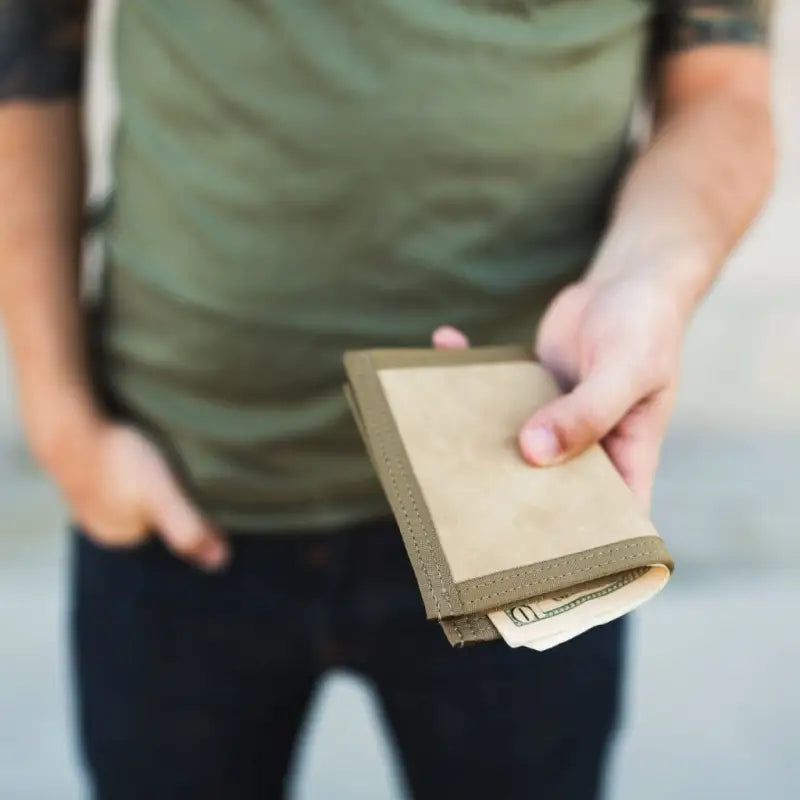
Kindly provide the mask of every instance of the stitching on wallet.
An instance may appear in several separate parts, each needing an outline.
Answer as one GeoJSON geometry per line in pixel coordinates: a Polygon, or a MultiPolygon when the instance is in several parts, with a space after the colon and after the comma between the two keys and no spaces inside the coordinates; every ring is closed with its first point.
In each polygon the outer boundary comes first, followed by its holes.
{"type": "MultiPolygon", "coordinates": [[[[376,426],[380,445],[381,456],[387,469],[392,486],[393,492],[399,503],[409,531],[417,560],[420,565],[434,603],[438,619],[442,620],[443,616],[438,595],[434,588],[425,560],[422,558],[413,523],[410,518],[406,506],[405,500],[399,489],[392,466],[392,461],[388,456],[385,444],[386,424],[376,426]]],[[[423,530],[425,529],[421,514],[409,488],[408,493],[412,507],[423,530]]],[[[371,377],[377,382],[377,388],[381,391],[380,380],[376,369],[371,377]]],[[[453,610],[452,605],[447,592],[443,592],[451,614],[453,610]]],[[[437,562],[436,567],[440,585],[443,583],[440,567],[437,562]]],[[[461,632],[457,629],[459,638],[463,644],[461,632]]],[[[402,465],[398,462],[402,474],[402,465]]],[[[359,370],[364,377],[363,370],[359,370]]]]}
{"type": "MultiPolygon", "coordinates": [[[[440,620],[442,616],[437,595],[435,591],[425,562],[421,555],[417,539],[414,533],[414,526],[408,514],[396,481],[394,473],[391,467],[391,460],[387,457],[384,449],[382,447],[382,455],[388,472],[395,496],[398,498],[402,513],[405,519],[409,531],[416,556],[420,564],[436,608],[437,614],[440,620]]],[[[382,441],[382,433],[379,431],[379,437],[382,441]]]]}
{"type": "MultiPolygon", "coordinates": [[[[596,568],[633,560],[643,556],[654,554],[658,551],[650,549],[646,549],[631,554],[623,558],[599,563],[577,570],[566,572],[559,575],[547,576],[551,580],[555,580],[575,576],[592,570],[596,568]]],[[[486,600],[513,592],[517,592],[522,588],[528,588],[531,584],[520,584],[522,585],[507,588],[507,589],[474,598],[469,601],[470,605],[486,600]]],[[[494,582],[500,582],[501,578],[494,582]]]]}
{"type": "MultiPolygon", "coordinates": [[[[438,560],[434,558],[434,562],[436,567],[437,576],[439,580],[439,584],[443,587],[443,594],[448,606],[450,612],[452,615],[453,608],[448,594],[444,589],[441,569],[438,560]]],[[[421,529],[425,531],[425,526],[420,512],[412,493],[409,488],[408,493],[413,508],[417,516],[421,529]]],[[[435,599],[437,606],[438,611],[438,600],[435,599]]],[[[429,549],[432,553],[432,549],[429,544],[429,549]]]]}
{"type": "MultiPolygon", "coordinates": [[[[575,554],[567,557],[579,561],[583,561],[590,560],[608,553],[616,553],[628,549],[636,547],[641,547],[641,542],[633,542],[625,544],[615,545],[592,552],[575,554]]],[[[479,588],[483,586],[489,586],[528,573],[531,565],[524,567],[499,577],[471,583],[472,587],[479,588]]],[[[552,580],[564,577],[591,569],[595,566],[604,566],[611,562],[607,562],[603,564],[598,564],[588,568],[575,571],[575,573],[569,572],[560,575],[552,576],[552,580]]],[[[647,548],[641,553],[635,553],[632,557],[638,555],[656,551],[647,548]]]]}

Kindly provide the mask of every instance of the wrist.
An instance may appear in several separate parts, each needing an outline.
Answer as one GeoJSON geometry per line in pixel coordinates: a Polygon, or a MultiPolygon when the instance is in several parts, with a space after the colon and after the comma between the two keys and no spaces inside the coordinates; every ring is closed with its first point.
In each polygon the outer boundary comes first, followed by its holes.
{"type": "Polygon", "coordinates": [[[58,475],[75,463],[86,458],[86,454],[96,441],[107,423],[94,401],[87,393],[63,391],[55,395],[56,399],[30,406],[24,414],[32,454],[47,472],[58,475]]]}
{"type": "Polygon", "coordinates": [[[650,247],[618,246],[610,242],[601,248],[586,274],[586,280],[590,283],[603,284],[613,281],[621,281],[648,287],[673,305],[676,313],[687,324],[697,306],[709,288],[717,269],[707,254],[701,251],[663,245],[650,247]]]}

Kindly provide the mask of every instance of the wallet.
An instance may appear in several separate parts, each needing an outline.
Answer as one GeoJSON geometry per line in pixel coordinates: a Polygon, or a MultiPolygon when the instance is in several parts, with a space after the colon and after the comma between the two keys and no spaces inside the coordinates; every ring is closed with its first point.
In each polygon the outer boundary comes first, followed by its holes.
{"type": "Polygon", "coordinates": [[[345,353],[346,395],[367,450],[395,516],[420,590],[428,619],[438,621],[454,647],[500,637],[487,614],[547,595],[658,564],[672,572],[673,562],[664,543],[603,450],[598,444],[564,464],[535,468],[523,460],[518,447],[518,433],[529,415],[560,393],[555,380],[524,346],[505,346],[457,350],[393,349],[354,351],[345,353]]]}

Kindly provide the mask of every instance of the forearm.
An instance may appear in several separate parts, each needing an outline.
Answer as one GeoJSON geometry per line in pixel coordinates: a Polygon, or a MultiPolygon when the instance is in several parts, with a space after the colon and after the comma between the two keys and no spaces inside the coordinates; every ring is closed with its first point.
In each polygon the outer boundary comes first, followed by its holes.
{"type": "Polygon", "coordinates": [[[33,448],[41,458],[49,459],[51,451],[61,446],[59,438],[65,419],[73,432],[91,420],[94,410],[85,362],[78,293],[78,272],[83,194],[83,165],[78,102],[67,99],[39,104],[13,103],[0,104],[0,208],[5,209],[0,219],[0,306],[15,367],[22,410],[33,448]]]}
{"type": "Polygon", "coordinates": [[[710,286],[727,257],[760,208],[771,183],[774,157],[769,109],[762,90],[737,80],[712,90],[694,86],[689,99],[681,102],[667,95],[662,97],[660,114],[651,143],[635,163],[622,186],[607,235],[589,272],[590,279],[602,279],[619,274],[649,275],[673,294],[681,310],[688,315],[710,286]]]}

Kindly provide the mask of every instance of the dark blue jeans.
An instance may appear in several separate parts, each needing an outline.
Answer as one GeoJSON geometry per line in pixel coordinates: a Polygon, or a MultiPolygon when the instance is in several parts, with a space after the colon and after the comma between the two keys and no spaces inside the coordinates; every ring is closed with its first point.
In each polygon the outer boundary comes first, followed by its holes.
{"type": "Polygon", "coordinates": [[[293,747],[313,687],[328,668],[342,667],[363,676],[375,688],[415,798],[589,800],[598,797],[603,763],[616,718],[620,683],[622,626],[610,624],[542,654],[493,643],[452,650],[437,624],[425,620],[421,599],[394,523],[384,521],[334,533],[232,537],[235,555],[231,567],[221,575],[206,575],[174,559],[155,539],[135,550],[103,550],[78,533],[75,537],[73,631],[79,722],[83,750],[97,798],[104,800],[245,800],[281,797],[293,747]]]}

